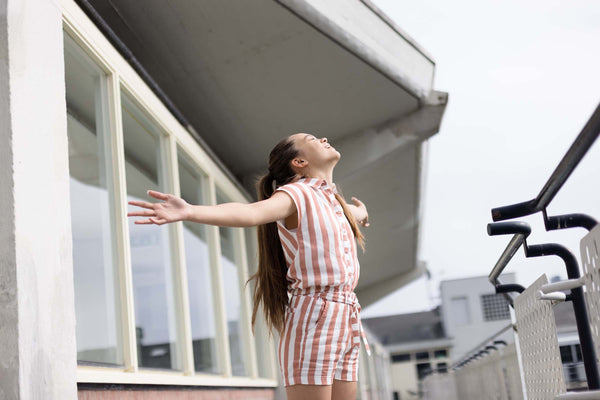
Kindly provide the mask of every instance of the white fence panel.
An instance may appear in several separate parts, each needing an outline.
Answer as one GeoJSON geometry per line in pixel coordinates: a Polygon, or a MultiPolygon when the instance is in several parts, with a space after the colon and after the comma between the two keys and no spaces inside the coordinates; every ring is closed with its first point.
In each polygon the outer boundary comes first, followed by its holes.
{"type": "Polygon", "coordinates": [[[537,300],[536,295],[542,286],[548,282],[546,276],[542,275],[520,295],[514,301],[517,328],[523,363],[523,370],[527,392],[528,400],[547,400],[566,391],[556,332],[556,326],[551,301],[537,300]]]}
{"type": "Polygon", "coordinates": [[[580,241],[581,256],[581,260],[585,281],[584,294],[586,302],[589,322],[590,324],[596,352],[597,362],[600,355],[600,224],[598,224],[580,241]]]}
{"type": "Polygon", "coordinates": [[[447,400],[460,400],[457,396],[455,378],[454,373],[451,371],[447,373],[437,374],[439,373],[432,374],[426,377],[423,382],[423,400],[438,400],[442,399],[447,400]]]}

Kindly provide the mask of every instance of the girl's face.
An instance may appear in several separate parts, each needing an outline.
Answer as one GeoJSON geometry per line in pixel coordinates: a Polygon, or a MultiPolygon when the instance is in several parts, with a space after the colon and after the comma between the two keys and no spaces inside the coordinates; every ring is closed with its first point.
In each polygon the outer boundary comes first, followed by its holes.
{"type": "Polygon", "coordinates": [[[299,153],[299,157],[296,157],[308,164],[307,166],[315,168],[324,168],[333,166],[340,160],[340,153],[332,146],[328,143],[327,138],[316,138],[314,135],[305,133],[299,133],[291,136],[295,146],[299,153]]]}

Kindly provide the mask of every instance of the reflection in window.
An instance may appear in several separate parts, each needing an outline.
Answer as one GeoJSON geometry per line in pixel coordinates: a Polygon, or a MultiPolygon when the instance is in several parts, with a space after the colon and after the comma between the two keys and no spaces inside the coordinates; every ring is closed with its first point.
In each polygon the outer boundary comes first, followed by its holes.
{"type": "MultiPolygon", "coordinates": [[[[171,264],[167,226],[147,225],[135,225],[134,221],[141,218],[129,218],[129,226],[137,340],[138,362],[140,367],[171,369],[181,369],[177,357],[176,338],[176,327],[171,264]]],[[[160,132],[153,123],[128,96],[122,93],[122,114],[126,168],[127,200],[159,201],[146,195],[148,189],[165,192],[160,153],[160,132]]],[[[131,211],[140,207],[128,206],[131,211]]]]}
{"type": "MultiPolygon", "coordinates": [[[[208,250],[205,225],[193,222],[185,221],[183,225],[185,256],[186,261],[193,351],[196,372],[217,373],[216,348],[216,331],[214,313],[208,250]]],[[[178,156],[181,197],[189,203],[197,205],[204,203],[202,193],[202,178],[180,150],[178,156]]]]}
{"type": "MultiPolygon", "coordinates": [[[[254,336],[256,349],[256,354],[261,355],[257,358],[258,376],[265,378],[272,378],[271,366],[272,358],[270,355],[272,343],[269,342],[269,332],[265,322],[263,312],[259,309],[256,317],[256,321],[254,326],[255,334],[254,336]]],[[[245,234],[248,268],[249,277],[253,275],[258,271],[258,254],[257,229],[254,227],[245,229],[245,234]]],[[[252,294],[254,291],[256,280],[254,279],[247,284],[245,290],[252,294]]]]}
{"type": "Polygon", "coordinates": [[[65,34],[65,72],[70,180],[71,221],[72,227],[74,283],[76,321],[77,356],[78,362],[98,363],[123,365],[123,356],[120,335],[120,306],[116,280],[118,274],[115,272],[112,218],[110,214],[106,167],[110,159],[104,154],[103,147],[108,134],[105,114],[107,106],[103,100],[101,91],[105,89],[102,71],[80,50],[70,37],[65,34]]]}
{"type": "Polygon", "coordinates": [[[445,349],[441,349],[443,350],[435,350],[434,353],[434,358],[447,358],[447,350],[445,349]]]}
{"type": "MultiPolygon", "coordinates": [[[[241,298],[239,280],[239,263],[235,248],[240,246],[236,239],[236,228],[219,228],[220,233],[221,253],[221,262],[224,286],[224,291],[226,294],[226,313],[228,329],[231,358],[232,374],[235,376],[244,376],[248,374],[245,365],[243,342],[243,333],[241,317],[241,298]]],[[[217,193],[217,203],[229,202],[229,200],[219,193],[217,193]]]]}

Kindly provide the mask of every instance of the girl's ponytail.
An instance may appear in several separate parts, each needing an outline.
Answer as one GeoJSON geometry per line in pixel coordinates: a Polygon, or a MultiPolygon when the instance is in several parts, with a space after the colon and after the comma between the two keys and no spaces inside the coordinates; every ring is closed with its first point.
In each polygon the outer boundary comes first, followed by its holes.
{"type": "MultiPolygon", "coordinates": [[[[273,222],[258,226],[257,232],[259,253],[258,270],[249,280],[256,280],[253,295],[252,327],[254,325],[259,307],[262,302],[266,323],[271,332],[274,327],[279,333],[283,330],[285,319],[285,309],[288,303],[287,286],[287,265],[279,237],[277,224],[273,222]]],[[[259,200],[270,198],[274,193],[276,184],[283,185],[293,181],[296,176],[290,165],[291,161],[298,153],[291,139],[287,138],[276,145],[269,156],[269,173],[260,178],[257,184],[257,195],[259,200]]]]}
{"type": "Polygon", "coordinates": [[[274,192],[274,183],[275,181],[270,172],[262,177],[261,177],[257,184],[257,195],[259,200],[263,200],[271,197],[274,192]]]}

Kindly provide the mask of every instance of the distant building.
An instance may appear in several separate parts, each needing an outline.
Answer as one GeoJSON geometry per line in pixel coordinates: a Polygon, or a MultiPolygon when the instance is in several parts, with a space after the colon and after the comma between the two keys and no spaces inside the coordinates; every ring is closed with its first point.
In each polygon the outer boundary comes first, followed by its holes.
{"type": "MultiPolygon", "coordinates": [[[[430,311],[364,319],[364,324],[380,339],[381,343],[390,354],[391,362],[391,385],[395,399],[419,399],[419,381],[432,371],[445,372],[453,365],[471,354],[481,349],[487,339],[501,340],[507,343],[514,343],[514,334],[512,328],[500,334],[495,334],[511,323],[511,312],[507,301],[504,296],[495,294],[494,289],[486,276],[442,281],[440,286],[441,298],[441,305],[430,311]]],[[[585,386],[585,376],[575,319],[571,302],[555,304],[554,309],[559,344],[566,382],[569,389],[585,386]]],[[[502,283],[515,283],[515,274],[504,274],[502,283]]]]}
{"type": "Polygon", "coordinates": [[[391,385],[395,398],[404,399],[418,398],[418,383],[422,378],[433,370],[446,371],[450,365],[449,353],[453,343],[452,339],[445,335],[440,312],[440,306],[433,310],[424,312],[365,319],[363,321],[366,326],[380,338],[381,342],[390,354],[391,360],[391,385]]]}
{"type": "Polygon", "coordinates": [[[557,329],[558,342],[561,356],[566,385],[568,390],[585,387],[587,384],[582,355],[573,307],[571,302],[562,302],[553,307],[557,329]]]}

